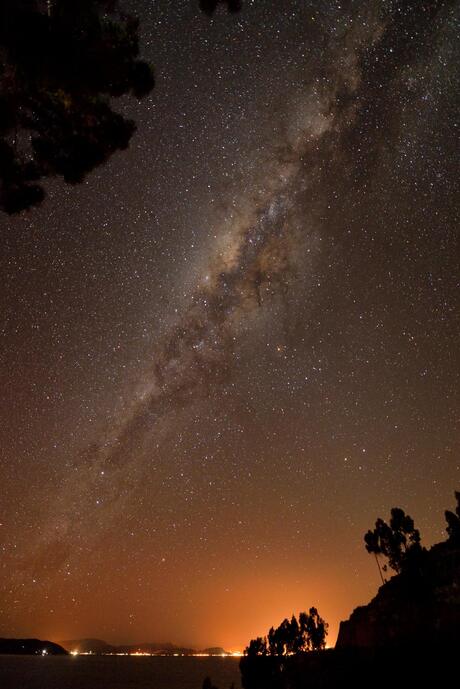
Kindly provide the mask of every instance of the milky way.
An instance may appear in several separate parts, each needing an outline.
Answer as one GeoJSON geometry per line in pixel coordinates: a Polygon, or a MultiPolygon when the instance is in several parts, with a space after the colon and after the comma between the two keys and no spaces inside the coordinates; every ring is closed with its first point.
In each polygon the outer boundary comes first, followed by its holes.
{"type": "MultiPolygon", "coordinates": [[[[6,593],[5,620],[22,634],[29,614],[49,635],[157,638],[238,645],[294,608],[317,603],[333,623],[376,586],[361,543],[362,533],[380,512],[403,501],[432,539],[442,531],[442,509],[458,475],[458,364],[452,351],[458,330],[458,278],[455,273],[458,145],[453,85],[458,83],[455,47],[457,2],[406,3],[388,2],[292,3],[292,12],[248,5],[237,18],[219,12],[210,23],[189,7],[169,9],[164,1],[151,10],[141,1],[130,3],[143,22],[147,56],[169,74],[138,122],[138,146],[79,191],[51,190],[49,205],[10,225],[8,267],[55,272],[41,284],[44,325],[56,357],[62,352],[62,371],[51,364],[52,375],[31,371],[33,386],[59,390],[52,404],[65,410],[65,423],[51,411],[34,465],[35,426],[5,412],[15,443],[5,432],[5,446],[20,448],[4,457],[7,500],[2,581],[6,593]],[[191,56],[210,70],[178,108],[167,102],[181,97],[180,69],[190,69],[176,53],[175,34],[189,21],[194,35],[191,56]],[[97,182],[126,187],[122,234],[117,234],[116,200],[99,203],[97,182]],[[65,321],[76,305],[80,329],[62,338],[47,320],[65,321]],[[209,133],[201,138],[199,109],[211,94],[217,115],[208,108],[209,133]],[[40,239],[29,253],[14,242],[14,231],[40,239]],[[83,232],[80,245],[63,227],[82,227],[87,223],[102,240],[83,232]],[[211,69],[205,58],[214,41],[220,45],[211,69]],[[266,99],[277,92],[286,100],[270,110],[266,99]],[[224,621],[213,633],[212,610],[217,607],[224,621]],[[61,210],[64,196],[69,209],[80,200],[73,219],[61,210]],[[22,470],[33,478],[21,500],[22,470]],[[199,166],[206,135],[209,140],[208,161],[199,166]],[[104,251],[113,259],[124,251],[125,265],[107,262],[104,251]],[[102,602],[99,618],[91,610],[92,595],[102,602]],[[355,579],[349,595],[343,593],[345,577],[355,579]],[[189,138],[181,151],[181,129],[186,125],[189,138]],[[86,305],[81,309],[78,294],[82,279],[86,305]],[[88,357],[79,359],[88,332],[88,357]],[[116,359],[104,363],[111,344],[116,359]],[[251,604],[254,585],[262,592],[251,604]],[[168,177],[168,163],[179,178],[168,177]],[[230,112],[239,124],[227,124],[230,112]]],[[[10,279],[20,315],[16,328],[4,329],[12,352],[21,352],[21,326],[36,307],[31,289],[10,279]]],[[[5,359],[6,388],[22,400],[21,357],[5,359]]],[[[45,340],[29,347],[39,369],[46,369],[45,340]]],[[[28,398],[23,409],[35,418],[39,404],[28,398]]]]}

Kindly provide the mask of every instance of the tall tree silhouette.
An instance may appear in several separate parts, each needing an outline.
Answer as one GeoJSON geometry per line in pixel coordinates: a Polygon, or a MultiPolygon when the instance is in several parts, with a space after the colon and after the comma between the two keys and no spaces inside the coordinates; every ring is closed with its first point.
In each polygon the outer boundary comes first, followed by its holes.
{"type": "Polygon", "coordinates": [[[111,99],[125,95],[141,98],[151,91],[154,84],[153,73],[148,64],[139,59],[138,20],[119,11],[117,0],[2,0],[0,7],[0,208],[8,213],[15,213],[41,202],[44,196],[42,180],[50,176],[61,176],[66,182],[74,184],[82,181],[87,173],[107,160],[115,151],[126,148],[135,129],[135,123],[112,110],[111,99]]]}
{"type": "Polygon", "coordinates": [[[252,656],[268,655],[275,656],[293,655],[303,652],[321,650],[325,648],[329,625],[319,614],[315,607],[311,607],[308,612],[300,612],[298,620],[293,614],[290,620],[286,617],[277,628],[271,627],[266,638],[259,637],[251,641],[245,651],[245,655],[252,656]]]}
{"type": "MultiPolygon", "coordinates": [[[[388,559],[388,564],[395,572],[400,573],[410,565],[422,551],[420,535],[419,531],[415,528],[413,519],[400,508],[394,507],[391,511],[391,516],[389,524],[379,517],[376,521],[374,531],[369,530],[364,537],[366,549],[369,553],[373,553],[377,556],[381,554],[388,559]]],[[[386,571],[387,565],[382,568],[386,571]]]]}
{"type": "Polygon", "coordinates": [[[308,615],[302,612],[299,617],[300,630],[306,646],[303,650],[319,651],[324,649],[326,644],[326,638],[328,631],[328,623],[321,618],[316,607],[311,607],[308,615]]]}
{"type": "Polygon", "coordinates": [[[246,650],[247,655],[250,656],[267,655],[267,637],[256,637],[256,639],[251,640],[246,650]]]}

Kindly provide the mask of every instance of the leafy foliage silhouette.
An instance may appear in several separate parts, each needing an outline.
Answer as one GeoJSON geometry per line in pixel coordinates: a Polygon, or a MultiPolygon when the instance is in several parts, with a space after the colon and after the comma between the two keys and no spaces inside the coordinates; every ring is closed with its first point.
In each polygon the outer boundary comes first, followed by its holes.
{"type": "Polygon", "coordinates": [[[328,623],[323,620],[315,607],[311,607],[308,613],[300,612],[298,620],[293,614],[290,620],[285,618],[277,628],[271,627],[266,637],[258,637],[250,641],[245,650],[245,655],[252,657],[257,656],[274,656],[293,655],[304,652],[321,650],[325,648],[328,631],[328,623]]]}
{"type": "MultiPolygon", "coordinates": [[[[138,20],[120,10],[118,0],[23,0],[2,0],[0,7],[0,210],[10,214],[18,213],[41,203],[46,195],[42,183],[47,177],[60,176],[69,184],[81,183],[89,172],[109,159],[115,151],[126,149],[136,128],[135,123],[112,110],[112,99],[127,95],[140,99],[149,93],[154,85],[153,71],[147,63],[138,59],[139,53],[138,20]]],[[[242,6],[241,0],[199,0],[200,9],[210,17],[222,3],[230,13],[238,12],[242,6]]]]}
{"type": "Polygon", "coordinates": [[[369,530],[364,536],[366,550],[376,556],[381,555],[387,558],[388,563],[381,568],[386,572],[388,566],[398,573],[408,569],[411,565],[423,551],[419,530],[415,529],[413,519],[400,508],[394,506],[391,510],[391,516],[389,524],[379,517],[376,521],[374,530],[369,530]]]}
{"type": "Polygon", "coordinates": [[[70,184],[80,183],[89,172],[106,161],[115,151],[126,148],[136,128],[134,122],[115,112],[111,106],[111,99],[126,95],[141,98],[150,92],[154,85],[153,71],[148,64],[138,59],[139,51],[138,20],[119,11],[117,0],[20,0],[2,0],[0,7],[0,209],[10,214],[19,212],[41,202],[45,194],[41,182],[47,177],[60,176],[70,184]]]}

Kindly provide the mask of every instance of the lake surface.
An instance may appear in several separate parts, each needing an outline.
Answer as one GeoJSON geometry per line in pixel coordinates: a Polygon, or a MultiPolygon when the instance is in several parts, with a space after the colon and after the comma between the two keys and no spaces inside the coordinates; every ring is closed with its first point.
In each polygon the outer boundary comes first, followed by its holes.
{"type": "Polygon", "coordinates": [[[239,658],[153,657],[126,657],[50,656],[46,657],[28,656],[0,656],[0,689],[201,689],[205,677],[210,676],[217,689],[229,689],[233,681],[236,689],[241,689],[239,666],[239,658]]]}

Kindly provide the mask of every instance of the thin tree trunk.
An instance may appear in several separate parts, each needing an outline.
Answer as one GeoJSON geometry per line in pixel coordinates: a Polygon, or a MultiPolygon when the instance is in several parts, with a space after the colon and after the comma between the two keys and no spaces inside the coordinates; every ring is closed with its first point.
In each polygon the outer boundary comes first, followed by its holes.
{"type": "Polygon", "coordinates": [[[376,553],[374,553],[380,576],[381,580],[382,580],[382,584],[385,584],[385,580],[382,574],[382,573],[379,561],[376,553]]]}

